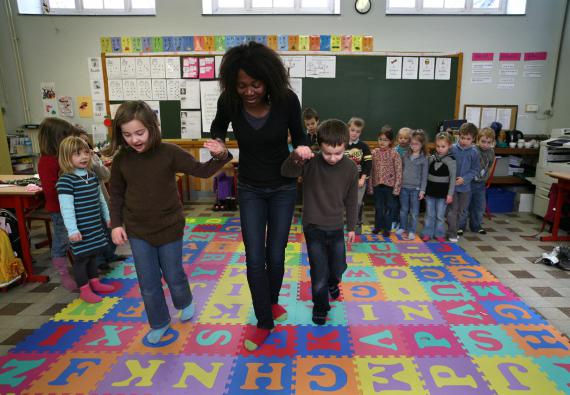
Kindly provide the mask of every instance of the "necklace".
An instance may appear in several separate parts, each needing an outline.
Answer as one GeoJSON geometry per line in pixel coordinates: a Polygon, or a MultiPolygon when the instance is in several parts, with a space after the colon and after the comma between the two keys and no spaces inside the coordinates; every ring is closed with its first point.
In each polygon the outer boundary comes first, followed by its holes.
{"type": "Polygon", "coordinates": [[[86,178],[83,178],[83,176],[78,174],[78,175],[82,181],[83,181],[87,184],[88,184],[89,178],[89,173],[87,173],[86,176],[86,178]]]}

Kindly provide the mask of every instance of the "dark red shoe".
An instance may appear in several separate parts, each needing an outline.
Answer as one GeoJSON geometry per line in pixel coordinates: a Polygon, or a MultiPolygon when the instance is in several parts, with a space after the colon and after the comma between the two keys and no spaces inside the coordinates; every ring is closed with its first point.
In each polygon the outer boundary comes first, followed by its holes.
{"type": "Polygon", "coordinates": [[[244,347],[250,352],[254,351],[260,347],[265,341],[272,331],[268,329],[255,328],[255,330],[249,334],[246,335],[244,342],[244,347]]]}
{"type": "Polygon", "coordinates": [[[273,304],[271,307],[273,318],[276,321],[280,322],[285,321],[288,317],[287,312],[284,307],[279,304],[273,304]]]}

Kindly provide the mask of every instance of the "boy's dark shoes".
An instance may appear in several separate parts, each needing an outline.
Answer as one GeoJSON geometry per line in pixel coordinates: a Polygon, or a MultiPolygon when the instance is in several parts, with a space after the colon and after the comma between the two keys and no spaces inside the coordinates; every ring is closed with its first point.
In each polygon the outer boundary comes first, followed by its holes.
{"type": "Polygon", "coordinates": [[[481,228],[482,229],[479,229],[478,233],[483,235],[487,234],[487,231],[485,229],[481,228]]]}
{"type": "Polygon", "coordinates": [[[327,312],[325,311],[326,312],[313,311],[312,320],[316,325],[325,325],[327,316],[327,312]]]}
{"type": "Polygon", "coordinates": [[[463,229],[458,229],[457,231],[457,235],[463,235],[464,231],[463,229]]]}
{"type": "Polygon", "coordinates": [[[372,231],[373,234],[377,234],[381,231],[377,228],[373,228],[372,231]]]}
{"type": "Polygon", "coordinates": [[[340,294],[340,290],[338,286],[337,286],[333,288],[329,288],[329,293],[331,297],[335,300],[339,298],[340,294]]]}

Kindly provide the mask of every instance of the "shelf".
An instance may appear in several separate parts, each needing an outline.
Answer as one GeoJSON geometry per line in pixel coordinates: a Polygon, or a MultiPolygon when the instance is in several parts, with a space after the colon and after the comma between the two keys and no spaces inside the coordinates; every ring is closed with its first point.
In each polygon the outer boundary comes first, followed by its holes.
{"type": "Polygon", "coordinates": [[[494,185],[525,185],[529,184],[529,181],[523,178],[516,176],[495,176],[497,177],[493,177],[491,184],[494,185]]]}
{"type": "Polygon", "coordinates": [[[28,154],[10,155],[11,160],[12,159],[17,159],[31,157],[35,157],[38,155],[33,153],[32,154],[28,154]]]}
{"type": "Polygon", "coordinates": [[[519,155],[538,156],[539,154],[539,149],[537,148],[503,148],[495,147],[495,154],[498,155],[519,155]]]}

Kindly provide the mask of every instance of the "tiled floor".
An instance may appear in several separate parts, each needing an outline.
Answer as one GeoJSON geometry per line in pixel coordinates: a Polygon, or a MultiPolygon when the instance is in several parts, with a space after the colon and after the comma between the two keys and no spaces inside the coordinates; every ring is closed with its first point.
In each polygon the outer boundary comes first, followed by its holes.
{"type": "MultiPolygon", "coordinates": [[[[467,233],[461,238],[459,244],[468,253],[498,277],[501,282],[512,289],[532,307],[563,333],[570,334],[570,273],[555,268],[533,263],[544,251],[551,251],[556,243],[544,243],[527,236],[536,234],[542,222],[532,214],[522,213],[497,215],[492,221],[485,220],[485,226],[488,230],[488,235],[482,235],[467,233]]],[[[8,292],[0,293],[0,355],[5,355],[11,347],[17,344],[78,296],[78,293],[70,293],[59,285],[59,278],[49,263],[49,252],[47,248],[33,251],[36,271],[50,276],[51,280],[46,284],[29,283],[21,286],[12,287],[8,292]]],[[[212,212],[210,202],[196,202],[185,208],[188,216],[233,216],[234,213],[212,212]]],[[[38,225],[32,228],[32,242],[39,240],[43,237],[43,226],[38,225]]],[[[373,212],[368,207],[365,211],[367,224],[371,224],[373,212]]],[[[131,251],[126,247],[122,248],[117,252],[127,254],[131,251]]]]}

